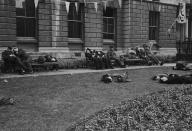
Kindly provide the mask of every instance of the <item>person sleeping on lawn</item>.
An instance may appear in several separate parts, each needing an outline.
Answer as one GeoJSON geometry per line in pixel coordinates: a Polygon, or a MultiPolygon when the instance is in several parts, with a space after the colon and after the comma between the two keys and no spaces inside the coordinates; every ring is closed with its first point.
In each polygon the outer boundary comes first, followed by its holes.
{"type": "Polygon", "coordinates": [[[155,80],[159,80],[160,83],[173,84],[192,84],[192,74],[178,75],[180,74],[169,74],[165,73],[163,74],[159,74],[153,77],[152,79],[155,80]]]}

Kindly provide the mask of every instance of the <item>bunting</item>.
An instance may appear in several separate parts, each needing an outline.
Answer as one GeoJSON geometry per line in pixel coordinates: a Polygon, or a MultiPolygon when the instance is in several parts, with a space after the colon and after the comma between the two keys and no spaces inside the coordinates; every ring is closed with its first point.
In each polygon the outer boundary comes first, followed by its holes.
{"type": "Polygon", "coordinates": [[[103,1],[104,7],[105,12],[106,11],[107,3],[109,1],[103,1]]]}
{"type": "MultiPolygon", "coordinates": [[[[79,7],[79,3],[77,2],[70,2],[62,0],[58,0],[61,2],[64,2],[66,6],[66,10],[68,14],[69,12],[70,3],[75,3],[76,10],[78,13],[79,7]]],[[[83,0],[83,1],[85,5],[85,6],[89,3],[95,4],[94,5],[94,7],[97,13],[98,10],[98,4],[99,2],[90,2],[86,0],[83,0]]],[[[104,1],[99,1],[102,2],[105,10],[106,10],[108,2],[111,1],[116,1],[114,0],[102,0],[104,1]]],[[[122,0],[117,0],[119,4],[120,9],[122,6],[122,0]]],[[[35,0],[35,5],[38,6],[38,4],[39,0],[35,0]]],[[[53,1],[55,0],[51,0],[53,1]]]]}
{"type": "Polygon", "coordinates": [[[65,1],[65,2],[67,13],[69,13],[69,10],[70,2],[65,1]]]}
{"type": "Polygon", "coordinates": [[[75,2],[76,11],[78,14],[79,7],[79,3],[77,2],[75,2]]]}
{"type": "Polygon", "coordinates": [[[120,8],[122,7],[122,0],[118,0],[120,8]]]}
{"type": "Polygon", "coordinates": [[[40,0],[36,0],[34,1],[35,3],[35,7],[37,8],[39,1],[40,0]]]}

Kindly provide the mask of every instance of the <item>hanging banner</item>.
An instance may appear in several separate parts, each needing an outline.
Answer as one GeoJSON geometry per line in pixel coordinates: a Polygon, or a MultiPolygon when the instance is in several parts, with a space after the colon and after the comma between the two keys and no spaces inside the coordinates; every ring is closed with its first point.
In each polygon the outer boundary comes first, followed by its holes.
{"type": "Polygon", "coordinates": [[[182,3],[179,3],[179,11],[178,18],[177,22],[183,24],[181,23],[186,23],[186,5],[183,1],[182,3]]]}
{"type": "Polygon", "coordinates": [[[69,10],[70,2],[65,1],[65,2],[67,13],[69,13],[69,10]]]}
{"type": "Polygon", "coordinates": [[[94,2],[94,6],[97,13],[98,7],[98,3],[96,2],[94,2]]]}
{"type": "Polygon", "coordinates": [[[122,7],[122,0],[118,0],[120,8],[122,7]]]}
{"type": "Polygon", "coordinates": [[[35,0],[34,3],[35,1],[35,7],[37,8],[39,0],[35,0]]]}
{"type": "Polygon", "coordinates": [[[106,12],[107,2],[109,1],[103,1],[104,9],[106,12]]]}
{"type": "Polygon", "coordinates": [[[75,2],[76,11],[78,14],[79,7],[79,3],[77,2],[75,2]]]}

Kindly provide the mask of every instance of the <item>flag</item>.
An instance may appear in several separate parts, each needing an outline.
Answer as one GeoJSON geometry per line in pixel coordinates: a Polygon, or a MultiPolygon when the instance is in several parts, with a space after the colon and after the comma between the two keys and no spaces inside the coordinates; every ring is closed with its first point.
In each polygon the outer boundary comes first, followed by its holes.
{"type": "Polygon", "coordinates": [[[182,2],[183,3],[179,3],[179,11],[178,18],[177,22],[180,23],[186,23],[186,3],[182,2]]]}

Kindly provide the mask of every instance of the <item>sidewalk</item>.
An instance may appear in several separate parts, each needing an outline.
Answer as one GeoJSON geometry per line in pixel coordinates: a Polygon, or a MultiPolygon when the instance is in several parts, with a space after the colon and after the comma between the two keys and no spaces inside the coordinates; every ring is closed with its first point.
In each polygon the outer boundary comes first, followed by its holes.
{"type": "MultiPolygon", "coordinates": [[[[61,69],[57,71],[43,72],[36,72],[33,74],[17,75],[19,74],[0,74],[0,79],[15,78],[30,77],[45,76],[57,75],[70,74],[78,74],[85,73],[100,72],[105,72],[113,70],[122,70],[129,69],[127,70],[136,69],[148,68],[157,67],[161,67],[163,66],[129,66],[125,68],[121,68],[107,69],[102,70],[86,69],[61,69]]],[[[175,63],[167,63],[169,64],[164,64],[163,67],[167,67],[175,66],[175,63]]]]}

